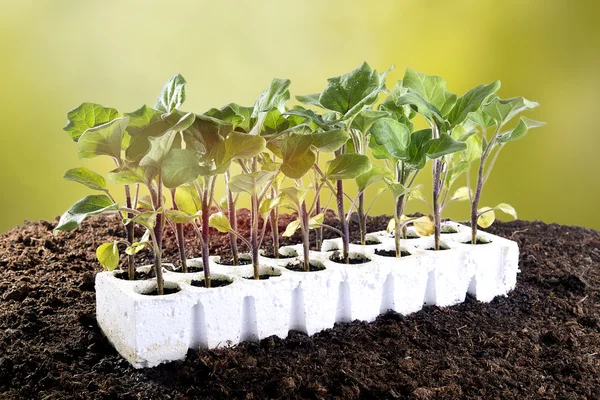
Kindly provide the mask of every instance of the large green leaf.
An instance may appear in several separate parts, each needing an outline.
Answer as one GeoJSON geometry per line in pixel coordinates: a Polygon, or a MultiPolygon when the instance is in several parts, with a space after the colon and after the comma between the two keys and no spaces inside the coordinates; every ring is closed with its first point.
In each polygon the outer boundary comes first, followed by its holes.
{"type": "Polygon", "coordinates": [[[525,117],[521,117],[520,121],[516,127],[506,132],[499,135],[496,140],[499,143],[503,144],[517,140],[521,138],[527,134],[528,130],[546,125],[544,122],[535,121],[525,117]]]}
{"type": "Polygon", "coordinates": [[[432,104],[425,100],[419,93],[409,92],[400,97],[396,100],[396,104],[399,106],[407,105],[412,107],[417,110],[417,112],[426,118],[433,120],[441,127],[446,125],[446,121],[443,116],[441,111],[432,104]]]}
{"type": "Polygon", "coordinates": [[[409,91],[417,94],[426,102],[433,106],[438,111],[443,118],[452,110],[456,102],[456,95],[446,90],[446,81],[442,78],[438,76],[429,76],[409,68],[407,68],[402,83],[409,91]]]}
{"type": "Polygon", "coordinates": [[[399,98],[407,93],[408,89],[404,86],[402,80],[396,82],[393,89],[380,105],[379,109],[387,112],[392,115],[393,118],[398,120],[403,117],[409,120],[413,118],[415,113],[414,112],[409,105],[398,105],[397,102],[399,98]]]}
{"type": "Polygon", "coordinates": [[[359,154],[342,154],[327,163],[326,172],[326,177],[331,180],[353,179],[367,172],[371,167],[371,161],[367,156],[359,154]]]}
{"type": "Polygon", "coordinates": [[[325,108],[340,113],[344,119],[349,119],[360,112],[365,107],[373,104],[377,99],[379,93],[385,90],[385,79],[386,73],[380,74],[375,71],[365,62],[358,68],[346,74],[336,77],[327,79],[327,86],[319,97],[319,103],[325,108]]]}
{"type": "Polygon", "coordinates": [[[233,230],[230,224],[228,217],[221,212],[217,212],[210,215],[209,220],[209,227],[213,228],[220,232],[225,233],[232,232],[233,230]]]}
{"type": "Polygon", "coordinates": [[[263,137],[235,131],[232,131],[227,138],[223,141],[218,142],[215,146],[214,159],[217,168],[235,159],[245,159],[254,157],[263,152],[266,148],[266,141],[263,137]]]}
{"type": "Polygon", "coordinates": [[[488,104],[482,107],[483,113],[493,119],[497,126],[501,126],[508,122],[516,115],[526,110],[532,109],[540,105],[536,102],[530,101],[522,97],[514,97],[516,98],[504,99],[496,98],[488,104]]]}
{"type": "Polygon", "coordinates": [[[156,102],[155,108],[164,113],[170,113],[181,106],[185,100],[185,86],[186,82],[182,75],[178,74],[175,74],[164,84],[156,102]]]}
{"type": "Polygon", "coordinates": [[[79,158],[91,158],[102,155],[106,155],[121,160],[121,148],[124,134],[129,122],[129,117],[121,117],[113,120],[104,124],[86,130],[83,135],[79,138],[78,145],[78,150],[79,158]]]}
{"type": "Polygon", "coordinates": [[[313,139],[312,135],[292,134],[282,140],[280,147],[282,161],[281,170],[283,174],[293,179],[300,179],[312,168],[316,160],[316,156],[311,147],[313,143],[313,139]]]}
{"type": "Polygon", "coordinates": [[[273,178],[273,172],[265,171],[259,171],[251,173],[238,175],[233,177],[229,182],[229,189],[234,193],[241,192],[245,192],[249,194],[255,194],[261,191],[262,187],[267,183],[273,178]]]}
{"type": "Polygon", "coordinates": [[[332,121],[326,121],[323,117],[312,110],[305,109],[299,106],[297,106],[285,112],[286,114],[295,116],[303,118],[305,123],[313,123],[320,128],[326,130],[330,129],[331,124],[332,126],[332,121]]]}
{"type": "Polygon", "coordinates": [[[389,113],[385,111],[380,111],[368,109],[363,109],[360,113],[356,115],[352,122],[351,127],[359,131],[364,135],[366,135],[371,127],[376,121],[389,115],[389,113]]]}
{"type": "Polygon", "coordinates": [[[499,89],[501,85],[500,81],[494,81],[489,84],[478,86],[470,90],[458,99],[454,107],[448,116],[451,126],[453,127],[463,122],[467,117],[469,113],[476,111],[485,103],[485,101],[499,89]]]}
{"type": "Polygon", "coordinates": [[[439,138],[430,140],[427,144],[426,149],[426,154],[429,159],[434,159],[450,154],[465,150],[467,146],[464,142],[456,141],[449,135],[445,133],[442,133],[439,138]]]}
{"type": "Polygon", "coordinates": [[[406,167],[413,170],[420,170],[425,167],[427,160],[427,146],[432,137],[432,129],[424,129],[412,133],[410,137],[410,143],[407,150],[407,157],[403,162],[406,167]]]}
{"type": "Polygon", "coordinates": [[[80,106],[68,112],[67,116],[68,120],[67,124],[63,129],[69,133],[73,140],[77,142],[83,133],[88,129],[111,121],[119,117],[118,111],[113,108],[106,108],[98,104],[90,103],[82,103],[80,106]]]}
{"type": "Polygon", "coordinates": [[[98,215],[104,212],[117,210],[118,206],[107,195],[90,195],[80,200],[71,206],[61,217],[55,231],[64,230],[72,230],[78,227],[86,217],[98,215]]]}
{"type": "Polygon", "coordinates": [[[144,171],[140,168],[135,169],[133,170],[127,167],[123,167],[109,172],[107,176],[109,181],[118,184],[129,185],[139,183],[144,183],[143,176],[144,178],[144,171]]]}
{"type": "Polygon", "coordinates": [[[151,123],[156,121],[161,118],[161,112],[145,105],[139,109],[131,113],[125,113],[124,115],[129,117],[129,125],[127,128],[127,132],[132,136],[136,135],[145,127],[151,123]]]}
{"type": "Polygon", "coordinates": [[[274,78],[271,82],[268,88],[263,91],[256,101],[254,106],[253,115],[255,118],[260,113],[269,111],[276,108],[283,112],[283,107],[290,99],[289,87],[292,82],[288,79],[282,79],[274,78]]]}
{"type": "Polygon", "coordinates": [[[376,183],[388,178],[390,179],[393,177],[393,173],[389,169],[376,166],[372,166],[370,170],[358,176],[356,179],[357,186],[359,191],[363,191],[369,186],[376,183]]]}
{"type": "Polygon", "coordinates": [[[384,146],[390,155],[397,159],[403,159],[407,156],[406,151],[410,141],[410,129],[405,125],[391,118],[386,117],[378,120],[371,126],[370,133],[375,140],[377,144],[384,146]]]}
{"type": "Polygon", "coordinates": [[[333,152],[337,150],[341,147],[350,139],[350,135],[344,130],[330,130],[328,131],[315,133],[311,135],[312,137],[312,146],[320,152],[333,152]]]}
{"type": "MultiPolygon", "coordinates": [[[[246,128],[250,125],[249,116],[248,114],[248,121],[246,121],[246,117],[238,113],[234,107],[234,106],[238,106],[232,103],[225,106],[220,109],[213,108],[206,112],[205,115],[224,121],[231,123],[234,129],[239,126],[247,132],[246,128]]],[[[252,109],[249,109],[251,114],[252,109]]]]}
{"type": "Polygon", "coordinates": [[[173,149],[167,153],[162,163],[163,183],[166,188],[175,188],[186,183],[196,180],[202,171],[194,152],[188,149],[173,149]]]}
{"type": "Polygon", "coordinates": [[[319,99],[321,95],[320,93],[315,93],[313,94],[305,95],[301,95],[295,96],[296,100],[303,104],[316,106],[320,107],[324,107],[320,104],[319,99]]]}
{"type": "Polygon", "coordinates": [[[150,144],[150,150],[140,161],[139,165],[143,167],[153,166],[151,167],[161,168],[163,161],[169,152],[173,150],[173,145],[178,134],[177,132],[171,131],[161,136],[149,138],[150,144]]]}
{"type": "Polygon", "coordinates": [[[80,183],[86,186],[91,189],[96,190],[105,191],[107,190],[105,178],[100,175],[84,167],[79,167],[81,168],[76,168],[66,171],[63,177],[64,179],[80,183]]]}

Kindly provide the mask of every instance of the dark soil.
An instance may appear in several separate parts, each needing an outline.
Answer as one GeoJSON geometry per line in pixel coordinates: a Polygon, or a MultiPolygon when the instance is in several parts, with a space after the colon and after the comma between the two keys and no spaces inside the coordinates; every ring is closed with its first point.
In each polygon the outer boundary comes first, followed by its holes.
{"type": "MultiPolygon", "coordinates": [[[[233,258],[221,258],[216,263],[220,265],[227,266],[232,266],[234,265],[233,258]]],[[[248,265],[252,264],[252,260],[247,258],[242,258],[238,257],[238,265],[241,266],[248,265]]]]}
{"type": "MultiPolygon", "coordinates": [[[[261,274],[260,273],[258,281],[259,280],[267,280],[271,278],[275,278],[281,276],[279,275],[261,274]]],[[[250,280],[254,280],[254,278],[253,276],[249,276],[244,278],[244,279],[250,280]]]]}
{"type": "MultiPolygon", "coordinates": [[[[297,272],[306,272],[303,263],[298,261],[299,262],[291,263],[285,266],[286,269],[297,272]]],[[[309,271],[307,272],[316,272],[325,270],[326,268],[323,264],[319,263],[314,263],[309,261],[309,271]]]]}
{"type": "MultiPolygon", "coordinates": [[[[365,243],[365,245],[369,246],[372,245],[378,245],[382,243],[380,241],[370,240],[366,240],[365,243]]],[[[361,245],[361,244],[360,240],[356,240],[351,242],[353,243],[351,244],[361,245]]]]}
{"type": "MultiPolygon", "coordinates": [[[[487,240],[479,239],[481,238],[476,238],[476,245],[483,245],[491,243],[491,241],[487,240]]],[[[470,241],[462,242],[463,244],[467,244],[471,245],[472,243],[472,241],[468,240],[470,241]]]]}
{"type": "MultiPolygon", "coordinates": [[[[210,279],[211,288],[215,288],[222,287],[230,285],[232,281],[224,279],[210,279]]],[[[204,279],[202,280],[193,280],[191,283],[192,286],[204,288],[205,286],[205,281],[204,279]]]]}
{"type": "MultiPolygon", "coordinates": [[[[135,271],[134,276],[134,280],[145,280],[150,278],[150,274],[143,272],[139,271],[135,271]]],[[[115,274],[115,277],[119,279],[127,280],[129,279],[128,272],[126,271],[120,271],[115,274]]]]}
{"type": "MultiPolygon", "coordinates": [[[[166,287],[162,290],[164,290],[164,295],[168,295],[178,293],[180,290],[181,289],[177,287],[175,288],[168,288],[166,287]]],[[[158,295],[158,291],[156,288],[150,292],[142,293],[140,294],[152,296],[156,296],[158,295]]]]}
{"type": "MultiPolygon", "coordinates": [[[[380,256],[389,257],[396,257],[396,251],[394,250],[375,250],[375,254],[380,256]]],[[[404,251],[401,250],[401,257],[406,257],[411,255],[411,253],[404,251]]]]}
{"type": "MultiPolygon", "coordinates": [[[[357,265],[367,263],[371,261],[370,259],[364,256],[359,255],[354,257],[350,256],[348,260],[348,264],[353,265],[357,265]]],[[[334,253],[329,259],[332,261],[337,263],[344,264],[344,260],[342,255],[341,254],[334,253]]]]}
{"type": "MultiPolygon", "coordinates": [[[[278,259],[288,259],[297,257],[297,255],[287,255],[279,254],[278,257],[278,259]]],[[[274,253],[272,252],[265,252],[263,255],[264,257],[269,258],[275,259],[276,258],[274,253]]]]}
{"type": "MultiPolygon", "coordinates": [[[[213,351],[190,351],[186,360],[144,370],[135,370],[123,360],[102,335],[95,321],[94,276],[101,269],[95,258],[95,248],[103,242],[126,236],[121,226],[112,218],[92,218],[76,231],[52,235],[53,222],[29,223],[0,236],[0,399],[72,399],[297,398],[384,399],[399,398],[422,399],[600,399],[600,233],[589,229],[520,221],[494,224],[488,231],[517,241],[521,249],[519,277],[516,290],[485,305],[469,297],[464,304],[448,308],[429,307],[406,318],[391,312],[370,323],[355,322],[339,325],[310,337],[293,331],[286,339],[272,338],[213,351]]],[[[228,236],[211,233],[213,252],[227,257],[228,236]]],[[[177,262],[177,250],[172,232],[166,233],[166,261],[177,262]]],[[[199,244],[190,229],[187,240],[189,257],[199,257],[199,244]]],[[[370,231],[385,229],[388,219],[381,217],[368,220],[370,231]]],[[[247,213],[241,210],[239,231],[248,231],[247,213]]],[[[137,254],[140,265],[149,263],[149,254],[137,254]]],[[[354,218],[350,232],[360,232],[354,218]]],[[[291,217],[282,217],[281,230],[291,217]]],[[[282,243],[298,242],[298,235],[282,243]]]]}

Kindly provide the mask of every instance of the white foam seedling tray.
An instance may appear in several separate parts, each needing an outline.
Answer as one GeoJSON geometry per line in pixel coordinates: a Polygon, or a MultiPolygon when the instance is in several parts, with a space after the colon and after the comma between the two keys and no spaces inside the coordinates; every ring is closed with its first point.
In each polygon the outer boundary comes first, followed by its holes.
{"type": "MultiPolygon", "coordinates": [[[[345,265],[329,260],[341,247],[341,239],[325,240],[321,252],[311,252],[311,262],[325,268],[316,272],[296,272],[284,268],[299,257],[277,260],[261,256],[261,274],[275,275],[269,279],[257,281],[244,278],[252,276],[252,265],[233,267],[218,264],[218,257],[211,257],[212,279],[226,279],[233,282],[226,286],[208,289],[192,286],[190,281],[203,279],[203,273],[181,273],[164,270],[165,288],[180,288],[178,293],[162,296],[143,295],[155,288],[155,280],[129,281],[116,278],[114,272],[100,272],[96,278],[97,317],[99,325],[117,351],[136,368],[152,367],[164,362],[184,359],[189,348],[216,348],[275,335],[284,338],[290,330],[302,331],[310,335],[333,326],[335,322],[358,320],[371,321],[389,309],[405,315],[419,310],[425,305],[451,306],[463,302],[468,292],[480,301],[487,302],[514,289],[518,270],[518,247],[515,242],[483,232],[479,232],[479,238],[490,243],[475,246],[461,243],[470,240],[471,228],[448,221],[443,229],[455,229],[456,233],[442,234],[442,244],[447,250],[433,252],[433,236],[402,240],[401,247],[412,255],[400,258],[377,255],[378,250],[394,251],[394,238],[385,231],[369,234],[366,238],[379,244],[366,246],[350,245],[351,257],[365,257],[371,261],[361,264],[345,265]]],[[[282,247],[281,254],[302,256],[302,245],[282,247]]],[[[200,260],[192,259],[188,265],[202,265],[200,260]]]]}

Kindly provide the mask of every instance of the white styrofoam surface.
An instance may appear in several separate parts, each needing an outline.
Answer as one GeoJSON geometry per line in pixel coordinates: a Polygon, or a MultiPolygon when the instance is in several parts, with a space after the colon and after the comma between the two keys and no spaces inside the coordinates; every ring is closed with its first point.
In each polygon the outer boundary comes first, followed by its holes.
{"type": "MultiPolygon", "coordinates": [[[[209,289],[191,286],[192,280],[203,280],[203,273],[164,272],[165,286],[180,288],[178,293],[162,296],[144,295],[155,287],[155,280],[131,281],[117,279],[112,272],[99,273],[96,278],[97,318],[102,330],[121,355],[137,368],[150,367],[166,362],[185,358],[188,348],[216,348],[251,340],[258,340],[273,335],[285,338],[290,330],[298,330],[311,335],[340,322],[355,320],[373,321],[379,314],[392,310],[405,315],[419,310],[425,305],[450,306],[464,301],[468,292],[478,300],[486,302],[515,288],[519,248],[515,242],[482,232],[478,236],[489,244],[473,246],[463,243],[470,240],[470,228],[452,222],[444,223],[444,229],[451,228],[457,232],[442,234],[442,244],[448,250],[432,251],[433,237],[427,237],[402,240],[401,247],[412,255],[398,258],[378,255],[379,250],[395,250],[394,237],[385,231],[369,234],[368,239],[379,244],[365,246],[351,245],[350,258],[365,258],[367,263],[346,265],[330,260],[341,247],[341,239],[325,240],[321,252],[311,252],[311,262],[324,269],[309,273],[287,270],[286,265],[299,261],[302,254],[302,245],[281,247],[282,254],[298,256],[279,260],[260,256],[261,274],[270,275],[269,279],[256,281],[252,279],[252,265],[233,267],[218,264],[218,257],[210,257],[212,278],[231,281],[230,285],[209,289]]],[[[203,265],[200,259],[192,259],[190,265],[203,265]]]]}

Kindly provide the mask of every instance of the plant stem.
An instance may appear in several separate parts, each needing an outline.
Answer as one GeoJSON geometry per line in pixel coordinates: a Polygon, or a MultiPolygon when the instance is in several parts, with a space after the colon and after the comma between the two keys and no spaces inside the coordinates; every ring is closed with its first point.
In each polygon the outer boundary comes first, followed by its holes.
{"type": "MultiPolygon", "coordinates": [[[[233,230],[237,232],[237,220],[236,205],[233,196],[233,194],[229,188],[229,183],[230,175],[228,170],[225,174],[225,180],[227,193],[228,209],[228,216],[230,224],[233,230]]],[[[237,239],[235,235],[231,233],[229,233],[231,251],[232,253],[233,263],[234,267],[239,265],[239,260],[237,239]]]]}
{"type": "MultiPolygon", "coordinates": [[[[128,276],[129,280],[135,280],[135,256],[132,254],[127,256],[128,264],[128,276]]],[[[126,229],[127,240],[131,243],[134,243],[134,225],[131,221],[125,225],[126,229]]],[[[132,208],[132,201],[131,196],[130,189],[129,185],[125,185],[125,190],[126,204],[127,208],[132,208]]],[[[129,213],[126,215],[129,219],[133,218],[133,214],[129,213]]]]}
{"type": "MultiPolygon", "coordinates": [[[[316,239],[315,243],[317,251],[320,251],[322,245],[323,237],[323,228],[319,226],[316,230],[316,239]]],[[[315,215],[319,214],[321,211],[321,203],[320,194],[317,194],[315,211],[315,215]]]]}
{"type": "MultiPolygon", "coordinates": [[[[162,247],[163,225],[163,210],[157,214],[154,229],[154,234],[156,241],[154,252],[154,266],[157,283],[157,291],[158,295],[164,295],[164,279],[162,273],[162,247]]],[[[161,209],[163,205],[162,203],[163,199],[162,190],[162,172],[159,172],[157,186],[156,200],[154,205],[156,210],[161,209]]]]}
{"type": "MultiPolygon", "coordinates": [[[[269,216],[272,233],[273,247],[273,252],[275,259],[279,259],[279,239],[278,216],[278,207],[274,207],[271,211],[269,216]]],[[[272,198],[275,196],[275,190],[272,186],[271,191],[272,198]]]]}
{"type": "Polygon", "coordinates": [[[208,186],[209,188],[209,183],[205,183],[205,189],[202,194],[202,201],[201,199],[202,207],[202,255],[203,269],[206,289],[211,287],[211,278],[209,262],[209,216],[209,208],[210,196],[208,186]]]}
{"type": "Polygon", "coordinates": [[[349,261],[349,227],[345,217],[344,205],[344,201],[343,186],[342,180],[337,180],[337,197],[338,217],[340,221],[340,225],[342,233],[343,249],[343,262],[348,265],[349,261]]]}
{"type": "Polygon", "coordinates": [[[471,206],[471,230],[472,236],[471,240],[472,244],[476,244],[476,240],[478,228],[477,229],[478,211],[478,206],[483,186],[484,174],[484,168],[485,160],[483,157],[480,161],[480,164],[478,172],[478,177],[476,189],[474,195],[471,206]]]}
{"type": "MultiPolygon", "coordinates": [[[[258,229],[258,219],[259,215],[258,208],[258,196],[255,190],[251,197],[251,241],[251,252],[253,268],[253,276],[255,280],[259,280],[259,260],[258,229]]],[[[254,157],[252,161],[252,172],[256,172],[258,169],[258,162],[257,157],[254,157]]]]}
{"type": "MultiPolygon", "coordinates": [[[[434,234],[434,249],[439,251],[440,247],[441,221],[441,211],[439,201],[440,192],[441,188],[441,173],[443,163],[442,159],[433,159],[433,166],[432,170],[433,174],[433,208],[435,229],[434,234]]],[[[432,126],[434,140],[435,139],[439,138],[439,132],[437,127],[434,122],[432,126]]]]}
{"type": "Polygon", "coordinates": [[[396,201],[395,214],[395,236],[394,234],[395,243],[396,257],[401,257],[401,248],[400,246],[402,237],[405,237],[405,228],[404,230],[405,225],[401,224],[401,218],[404,213],[405,203],[404,201],[405,197],[404,195],[398,197],[396,201]]]}
{"type": "Polygon", "coordinates": [[[306,272],[310,272],[310,256],[309,225],[309,218],[306,206],[306,201],[303,201],[301,205],[300,212],[301,223],[300,225],[302,234],[303,244],[303,259],[304,269],[306,272]]]}
{"type": "MultiPolygon", "coordinates": [[[[181,223],[175,223],[175,232],[179,250],[179,253],[181,264],[183,274],[188,272],[187,261],[185,249],[184,229],[184,225],[181,223]]],[[[173,209],[175,210],[179,210],[175,197],[176,195],[176,189],[171,190],[173,209]]]]}
{"type": "Polygon", "coordinates": [[[366,217],[364,209],[364,191],[359,194],[358,214],[360,234],[360,240],[362,245],[366,245],[366,217]]]}

